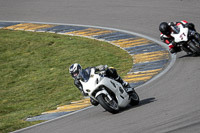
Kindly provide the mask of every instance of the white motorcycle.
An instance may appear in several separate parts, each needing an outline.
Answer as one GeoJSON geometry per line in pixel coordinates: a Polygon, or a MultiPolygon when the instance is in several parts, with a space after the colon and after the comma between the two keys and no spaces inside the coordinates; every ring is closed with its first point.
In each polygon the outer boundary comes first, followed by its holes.
{"type": "Polygon", "coordinates": [[[80,81],[83,87],[83,90],[85,94],[86,92],[89,96],[90,97],[96,101],[106,110],[111,113],[118,113],[120,109],[128,106],[128,104],[135,105],[139,104],[139,97],[135,90],[131,88],[127,88],[130,89],[132,89],[132,93],[130,94],[127,93],[124,89],[122,85],[118,82],[110,78],[106,77],[102,74],[95,73],[95,69],[93,68],[92,67],[89,77],[83,77],[83,80],[80,81]]]}
{"type": "Polygon", "coordinates": [[[200,55],[200,42],[192,36],[191,35],[191,31],[186,27],[185,27],[181,24],[182,25],[175,26],[171,26],[171,28],[172,28],[174,32],[170,35],[173,37],[177,47],[179,47],[183,50],[187,52],[188,52],[189,49],[189,53],[190,52],[194,54],[200,55]]]}

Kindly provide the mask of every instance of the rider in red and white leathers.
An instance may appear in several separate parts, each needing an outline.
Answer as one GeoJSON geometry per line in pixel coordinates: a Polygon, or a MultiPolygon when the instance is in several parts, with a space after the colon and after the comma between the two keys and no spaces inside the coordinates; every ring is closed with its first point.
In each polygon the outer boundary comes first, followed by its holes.
{"type": "MultiPolygon", "coordinates": [[[[159,29],[161,33],[160,38],[164,43],[168,44],[170,53],[176,53],[181,51],[180,47],[176,47],[176,42],[175,44],[174,39],[171,35],[172,32],[174,32],[172,28],[173,26],[177,26],[182,25],[185,27],[190,28],[188,29],[192,31],[190,32],[192,36],[194,36],[198,41],[199,39],[199,34],[196,32],[195,27],[193,23],[188,23],[187,21],[183,20],[179,22],[169,22],[171,23],[164,22],[160,23],[159,29]]],[[[187,48],[185,47],[182,49],[188,53],[190,53],[190,50],[187,48]]]]}

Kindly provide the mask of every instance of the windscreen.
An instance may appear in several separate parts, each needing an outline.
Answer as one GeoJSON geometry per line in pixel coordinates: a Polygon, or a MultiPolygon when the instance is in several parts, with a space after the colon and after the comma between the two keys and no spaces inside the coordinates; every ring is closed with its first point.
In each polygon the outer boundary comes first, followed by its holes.
{"type": "Polygon", "coordinates": [[[174,33],[178,34],[180,32],[180,28],[177,26],[173,26],[173,28],[172,28],[174,32],[174,33]]]}
{"type": "Polygon", "coordinates": [[[87,82],[89,80],[90,76],[90,74],[91,70],[87,69],[89,70],[82,70],[80,74],[81,74],[80,77],[81,75],[81,79],[83,82],[87,82]]]}

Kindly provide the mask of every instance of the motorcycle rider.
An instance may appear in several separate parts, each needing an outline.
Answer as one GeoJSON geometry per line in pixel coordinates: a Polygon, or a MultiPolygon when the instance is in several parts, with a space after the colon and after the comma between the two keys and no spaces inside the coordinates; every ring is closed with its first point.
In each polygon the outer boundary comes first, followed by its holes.
{"type": "MultiPolygon", "coordinates": [[[[87,95],[83,90],[82,85],[80,81],[81,80],[83,80],[83,76],[85,76],[89,77],[91,70],[91,68],[94,68],[96,73],[97,72],[98,72],[105,75],[105,76],[113,79],[117,81],[122,84],[123,87],[125,88],[125,91],[127,91],[127,93],[132,93],[127,90],[126,89],[130,87],[129,83],[122,80],[122,79],[117,73],[116,69],[112,68],[113,67],[109,67],[106,65],[101,65],[94,67],[90,67],[83,69],[82,68],[80,64],[76,63],[74,64],[72,64],[69,69],[69,72],[74,80],[74,83],[77,88],[81,91],[84,96],[88,96],[87,95]]],[[[91,98],[90,97],[90,101],[92,105],[97,106],[98,104],[99,103],[95,100],[91,98]]]]}
{"type": "MultiPolygon", "coordinates": [[[[161,33],[160,38],[164,43],[168,44],[170,53],[176,53],[181,51],[181,48],[176,46],[176,42],[175,44],[174,39],[170,34],[174,32],[174,28],[172,27],[176,26],[183,25],[183,26],[188,28],[189,29],[191,34],[188,36],[192,36],[196,39],[200,41],[200,37],[199,33],[197,33],[195,29],[195,25],[192,23],[188,23],[187,21],[183,20],[179,22],[169,22],[171,23],[164,22],[160,23],[159,28],[159,29],[161,33]]],[[[184,51],[185,51],[189,54],[192,52],[186,47],[182,47],[184,51]]]]}

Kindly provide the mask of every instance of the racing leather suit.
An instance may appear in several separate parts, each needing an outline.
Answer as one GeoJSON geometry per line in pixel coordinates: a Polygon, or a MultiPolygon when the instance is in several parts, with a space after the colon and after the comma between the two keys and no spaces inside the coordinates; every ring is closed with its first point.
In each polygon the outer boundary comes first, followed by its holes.
{"type": "MultiPolygon", "coordinates": [[[[160,39],[169,46],[169,49],[170,53],[176,53],[181,51],[181,48],[180,47],[176,47],[176,43],[174,42],[174,38],[170,35],[165,35],[162,33],[161,32],[160,39]]],[[[183,20],[179,22],[172,22],[167,25],[172,26],[177,26],[182,24],[183,26],[189,28],[189,30],[194,31],[192,32],[194,36],[194,37],[199,38],[199,34],[196,32],[195,27],[193,23],[188,23],[187,21],[183,20]]],[[[188,48],[184,48],[184,52],[185,50],[188,54],[190,51],[188,48]]],[[[172,28],[171,30],[171,34],[173,32],[172,28]]]]}

